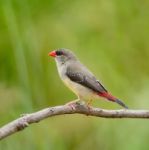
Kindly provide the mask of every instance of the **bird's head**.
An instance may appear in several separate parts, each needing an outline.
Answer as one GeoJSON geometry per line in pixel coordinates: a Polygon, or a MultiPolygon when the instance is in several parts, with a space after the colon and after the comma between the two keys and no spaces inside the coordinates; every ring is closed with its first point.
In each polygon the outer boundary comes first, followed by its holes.
{"type": "Polygon", "coordinates": [[[48,53],[50,54],[47,55],[54,57],[57,62],[63,64],[70,60],[73,60],[71,61],[76,60],[76,57],[70,50],[61,48],[60,49],[54,50],[48,53]]]}

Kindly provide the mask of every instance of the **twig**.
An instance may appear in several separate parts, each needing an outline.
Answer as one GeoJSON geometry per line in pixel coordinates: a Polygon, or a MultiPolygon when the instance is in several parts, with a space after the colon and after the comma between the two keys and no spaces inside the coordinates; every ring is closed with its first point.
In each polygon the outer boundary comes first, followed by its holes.
{"type": "Polygon", "coordinates": [[[76,110],[71,109],[71,107],[67,106],[67,105],[51,107],[43,109],[39,111],[33,113],[27,114],[7,124],[0,128],[0,140],[1,140],[10,135],[22,130],[27,127],[30,125],[28,124],[36,123],[46,118],[58,115],[69,114],[74,114],[79,113],[77,114],[82,114],[90,116],[100,117],[107,118],[148,118],[149,120],[149,110],[128,110],[124,109],[118,110],[109,110],[97,108],[94,108],[90,109],[84,105],[76,104],[75,109],[76,110]]]}

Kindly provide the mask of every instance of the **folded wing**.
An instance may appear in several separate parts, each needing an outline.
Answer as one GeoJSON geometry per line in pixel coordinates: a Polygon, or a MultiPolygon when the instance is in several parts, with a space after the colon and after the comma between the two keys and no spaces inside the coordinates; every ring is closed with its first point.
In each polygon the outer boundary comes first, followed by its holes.
{"type": "Polygon", "coordinates": [[[97,81],[95,77],[87,68],[83,67],[85,66],[81,67],[82,63],[81,65],[76,65],[72,66],[72,64],[70,68],[68,65],[66,73],[67,76],[70,80],[82,85],[94,91],[95,92],[100,93],[107,92],[107,91],[103,86],[98,80],[97,81]]]}

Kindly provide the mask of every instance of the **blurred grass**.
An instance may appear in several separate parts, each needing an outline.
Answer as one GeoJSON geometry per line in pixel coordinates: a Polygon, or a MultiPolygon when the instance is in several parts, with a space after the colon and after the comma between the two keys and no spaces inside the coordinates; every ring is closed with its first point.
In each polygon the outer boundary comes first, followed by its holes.
{"type": "MultiPolygon", "coordinates": [[[[117,0],[95,0],[91,1],[87,0],[66,1],[56,0],[33,1],[25,0],[2,0],[0,3],[0,67],[0,113],[1,117],[0,126],[18,117],[21,113],[32,112],[50,106],[63,104],[76,98],[61,82],[58,76],[54,60],[48,57],[48,52],[56,48],[63,47],[72,49],[78,56],[85,65],[87,65],[112,93],[122,99],[131,108],[149,109],[148,93],[149,87],[149,71],[148,67],[149,49],[149,18],[149,2],[146,0],[141,1],[117,0]]],[[[30,127],[22,132],[7,138],[0,143],[0,149],[4,150],[21,149],[38,150],[42,149],[67,150],[71,149],[78,150],[90,149],[95,150],[100,149],[105,150],[109,149],[114,150],[141,150],[139,149],[148,150],[148,143],[149,133],[147,120],[130,120],[126,119],[120,120],[104,119],[75,115],[70,116],[60,116],[48,119],[36,125],[30,127]]],[[[93,106],[111,109],[118,109],[118,105],[101,100],[93,102],[93,106]]]]}

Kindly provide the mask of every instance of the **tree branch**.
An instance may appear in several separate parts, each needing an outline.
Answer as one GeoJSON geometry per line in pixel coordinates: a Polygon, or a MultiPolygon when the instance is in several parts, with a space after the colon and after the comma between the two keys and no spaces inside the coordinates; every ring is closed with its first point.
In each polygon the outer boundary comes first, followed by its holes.
{"type": "Polygon", "coordinates": [[[27,127],[30,125],[28,124],[36,123],[46,118],[58,115],[69,114],[74,114],[79,113],[77,114],[82,114],[90,116],[100,117],[107,118],[148,118],[149,120],[149,110],[127,110],[123,109],[119,110],[109,110],[97,108],[94,108],[90,109],[84,105],[76,104],[75,109],[76,110],[71,109],[71,107],[67,106],[67,105],[51,107],[43,109],[39,111],[33,113],[27,114],[7,124],[0,128],[0,140],[1,140],[10,135],[22,130],[27,127]]]}

